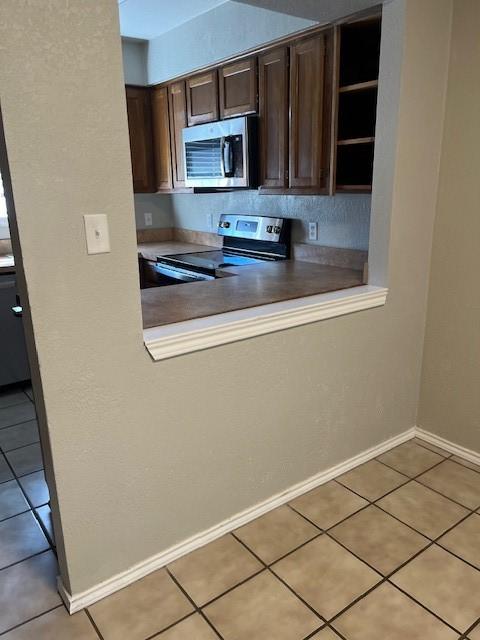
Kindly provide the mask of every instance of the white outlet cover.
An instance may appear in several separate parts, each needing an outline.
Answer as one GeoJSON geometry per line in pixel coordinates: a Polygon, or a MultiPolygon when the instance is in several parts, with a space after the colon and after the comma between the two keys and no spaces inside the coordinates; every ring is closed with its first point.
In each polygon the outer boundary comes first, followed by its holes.
{"type": "Polygon", "coordinates": [[[309,236],[309,240],[317,240],[317,231],[318,227],[316,222],[309,222],[308,226],[309,236]]]}
{"type": "Polygon", "coordinates": [[[145,225],[148,226],[152,226],[153,222],[152,213],[146,212],[144,213],[144,217],[145,225]]]}
{"type": "Polygon", "coordinates": [[[110,243],[107,214],[89,214],[84,216],[84,221],[86,238],[87,252],[89,254],[110,253],[110,243]]]}

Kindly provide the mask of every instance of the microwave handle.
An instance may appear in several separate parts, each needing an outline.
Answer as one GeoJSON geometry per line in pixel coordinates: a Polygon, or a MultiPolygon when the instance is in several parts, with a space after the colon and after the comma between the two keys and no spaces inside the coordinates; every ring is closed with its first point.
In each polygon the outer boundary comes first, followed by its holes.
{"type": "Polygon", "coordinates": [[[221,137],[221,165],[222,177],[232,176],[233,172],[233,150],[231,141],[224,137],[221,137]]]}

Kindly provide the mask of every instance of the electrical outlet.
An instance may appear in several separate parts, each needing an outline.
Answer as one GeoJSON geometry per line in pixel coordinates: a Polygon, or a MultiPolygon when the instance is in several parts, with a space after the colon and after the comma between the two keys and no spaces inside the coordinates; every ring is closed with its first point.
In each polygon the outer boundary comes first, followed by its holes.
{"type": "Polygon", "coordinates": [[[107,215],[103,214],[91,214],[89,215],[84,215],[84,221],[86,238],[87,252],[89,254],[110,253],[110,245],[108,225],[107,215]]]}
{"type": "Polygon", "coordinates": [[[213,229],[213,215],[212,213],[208,213],[206,217],[207,223],[207,227],[209,231],[212,231],[213,229]]]}
{"type": "Polygon", "coordinates": [[[318,237],[318,226],[316,222],[309,222],[308,225],[308,234],[309,240],[316,241],[318,237]]]}
{"type": "Polygon", "coordinates": [[[153,222],[152,215],[152,213],[144,213],[144,221],[146,226],[152,226],[153,222]]]}

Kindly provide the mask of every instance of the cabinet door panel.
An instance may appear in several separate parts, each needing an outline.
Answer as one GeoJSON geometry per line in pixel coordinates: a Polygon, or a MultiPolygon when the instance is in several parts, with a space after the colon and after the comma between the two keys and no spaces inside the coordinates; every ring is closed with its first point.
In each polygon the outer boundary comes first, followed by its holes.
{"type": "Polygon", "coordinates": [[[218,92],[217,71],[213,70],[202,74],[188,78],[186,82],[187,91],[188,126],[218,120],[218,92]]]}
{"type": "Polygon", "coordinates": [[[288,164],[288,69],[287,65],[288,55],[288,50],[284,47],[267,53],[259,57],[259,108],[260,120],[259,124],[260,134],[260,185],[265,188],[284,188],[288,186],[287,168],[288,164]]]}
{"type": "Polygon", "coordinates": [[[152,137],[150,92],[148,88],[126,86],[126,92],[127,110],[128,120],[134,192],[154,192],[154,167],[152,137]]]}
{"type": "Polygon", "coordinates": [[[166,87],[162,87],[154,90],[152,96],[152,113],[153,133],[155,164],[156,187],[158,191],[173,189],[172,163],[170,145],[170,132],[168,102],[168,92],[166,87]]]}
{"type": "Polygon", "coordinates": [[[323,34],[297,43],[290,47],[291,62],[290,73],[290,144],[289,187],[298,187],[321,188],[322,184],[323,111],[324,87],[325,38],[323,34]]]}
{"type": "Polygon", "coordinates": [[[185,81],[179,81],[168,86],[171,149],[173,174],[173,184],[175,188],[181,188],[185,186],[185,176],[182,131],[187,125],[186,101],[185,92],[185,81]]]}
{"type": "Polygon", "coordinates": [[[251,58],[246,60],[224,66],[219,71],[220,118],[225,118],[255,113],[257,109],[257,91],[256,58],[251,58]]]}

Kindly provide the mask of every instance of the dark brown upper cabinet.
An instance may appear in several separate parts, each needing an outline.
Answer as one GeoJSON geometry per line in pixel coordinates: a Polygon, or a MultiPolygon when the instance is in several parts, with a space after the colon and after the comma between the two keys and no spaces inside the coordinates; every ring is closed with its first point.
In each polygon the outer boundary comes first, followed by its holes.
{"type": "Polygon", "coordinates": [[[288,81],[288,50],[285,46],[259,56],[259,113],[260,153],[260,189],[284,189],[288,187],[288,104],[289,100],[288,81]]]}
{"type": "Polygon", "coordinates": [[[218,85],[217,70],[215,69],[210,71],[187,78],[186,82],[188,122],[188,126],[214,121],[218,119],[218,85]]]}
{"type": "Polygon", "coordinates": [[[170,84],[168,88],[169,116],[170,126],[170,139],[172,163],[173,184],[174,188],[185,188],[185,181],[184,154],[183,149],[182,131],[187,125],[187,107],[186,100],[185,81],[180,81],[170,84]]]}
{"type": "Polygon", "coordinates": [[[256,57],[226,65],[219,69],[219,88],[220,116],[222,119],[232,117],[256,113],[257,109],[257,86],[256,57]]]}
{"type": "Polygon", "coordinates": [[[296,189],[307,189],[313,192],[321,192],[326,186],[328,159],[324,151],[324,136],[328,134],[324,130],[325,67],[326,49],[326,35],[322,33],[314,37],[299,41],[290,46],[290,119],[289,142],[289,187],[296,189]]]}
{"type": "Polygon", "coordinates": [[[156,191],[171,190],[173,186],[172,163],[170,141],[170,130],[167,87],[159,87],[152,90],[152,118],[155,165],[156,191]]]}
{"type": "Polygon", "coordinates": [[[131,157],[133,181],[133,190],[137,193],[154,192],[155,188],[152,134],[150,92],[148,88],[126,86],[126,97],[131,157]]]}

